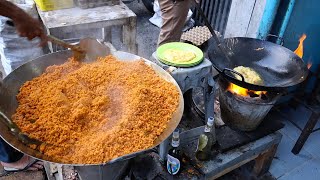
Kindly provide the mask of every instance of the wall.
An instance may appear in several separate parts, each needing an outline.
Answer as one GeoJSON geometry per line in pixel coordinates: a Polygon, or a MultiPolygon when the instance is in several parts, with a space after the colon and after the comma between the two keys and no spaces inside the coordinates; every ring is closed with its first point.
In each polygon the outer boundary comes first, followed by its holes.
{"type": "Polygon", "coordinates": [[[271,27],[274,17],[274,13],[277,9],[279,4],[279,0],[233,0],[231,5],[230,12],[226,28],[225,34],[225,38],[232,37],[249,37],[256,38],[265,39],[265,37],[268,33],[271,27]]]}
{"type": "Polygon", "coordinates": [[[303,33],[307,34],[307,38],[304,43],[304,56],[303,58],[305,62],[312,61],[313,63],[311,70],[315,71],[316,65],[320,64],[320,0],[309,0],[305,1],[301,0],[297,0],[295,5],[286,30],[284,36],[284,46],[294,51],[298,45],[298,39],[303,33]]]}

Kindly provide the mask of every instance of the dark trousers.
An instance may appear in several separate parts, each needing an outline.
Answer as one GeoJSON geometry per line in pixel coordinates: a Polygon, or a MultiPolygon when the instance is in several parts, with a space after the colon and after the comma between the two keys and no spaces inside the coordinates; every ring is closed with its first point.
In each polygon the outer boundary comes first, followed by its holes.
{"type": "Polygon", "coordinates": [[[3,162],[10,163],[15,162],[19,160],[23,157],[24,154],[16,150],[9,145],[2,139],[0,137],[0,161],[3,162]]]}

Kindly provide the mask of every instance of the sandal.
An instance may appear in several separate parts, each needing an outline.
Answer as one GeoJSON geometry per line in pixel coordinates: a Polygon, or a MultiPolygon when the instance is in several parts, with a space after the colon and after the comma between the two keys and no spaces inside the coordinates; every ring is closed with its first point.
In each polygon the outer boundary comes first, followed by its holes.
{"type": "Polygon", "coordinates": [[[3,167],[3,169],[4,170],[0,171],[0,177],[6,176],[13,173],[17,172],[21,172],[26,171],[36,163],[40,161],[36,159],[32,159],[23,169],[12,168],[8,167],[3,167]]]}

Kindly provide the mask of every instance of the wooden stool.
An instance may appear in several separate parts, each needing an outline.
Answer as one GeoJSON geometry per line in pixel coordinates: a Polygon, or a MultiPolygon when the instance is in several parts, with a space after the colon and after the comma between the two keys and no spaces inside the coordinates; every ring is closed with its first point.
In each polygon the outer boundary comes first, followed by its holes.
{"type": "MultiPolygon", "coordinates": [[[[85,30],[89,32],[94,30],[101,29],[102,31],[102,40],[106,42],[107,41],[111,41],[111,28],[114,26],[122,26],[122,42],[128,47],[128,51],[134,54],[137,54],[136,35],[136,17],[135,13],[128,8],[124,3],[120,3],[120,5],[110,6],[104,6],[95,8],[87,9],[81,9],[77,7],[69,9],[64,9],[52,11],[44,12],[38,9],[39,14],[47,31],[48,34],[59,37],[64,34],[71,34],[76,32],[85,30]]],[[[55,52],[57,50],[52,45],[52,43],[48,43],[51,52],[55,52]]],[[[79,40],[80,36],[75,39],[79,40]]]]}

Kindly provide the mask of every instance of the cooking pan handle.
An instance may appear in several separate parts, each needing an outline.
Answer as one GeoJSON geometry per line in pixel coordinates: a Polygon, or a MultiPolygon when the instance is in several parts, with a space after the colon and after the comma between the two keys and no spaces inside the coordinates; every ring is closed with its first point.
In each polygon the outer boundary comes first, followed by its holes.
{"type": "Polygon", "coordinates": [[[226,71],[230,71],[228,72],[233,73],[239,75],[241,77],[241,81],[244,82],[244,76],[240,73],[234,70],[228,68],[224,68],[222,72],[225,76],[227,76],[231,78],[235,78],[226,73],[226,71]]]}
{"type": "Polygon", "coordinates": [[[268,34],[267,37],[272,37],[278,39],[275,41],[279,41],[279,43],[282,47],[284,43],[284,38],[277,35],[272,34],[268,34]]]}

